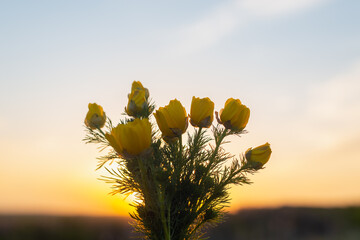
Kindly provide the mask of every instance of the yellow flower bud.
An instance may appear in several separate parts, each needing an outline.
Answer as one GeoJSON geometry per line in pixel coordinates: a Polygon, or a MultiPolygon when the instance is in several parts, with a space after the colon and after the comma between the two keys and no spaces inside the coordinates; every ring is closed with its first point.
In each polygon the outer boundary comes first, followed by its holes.
{"type": "Polygon", "coordinates": [[[145,97],[147,100],[149,96],[149,92],[148,89],[143,87],[142,83],[139,81],[133,81],[132,85],[131,92],[133,92],[137,90],[141,90],[145,92],[145,97]]]}
{"type": "Polygon", "coordinates": [[[110,144],[119,155],[124,156],[136,156],[140,154],[149,148],[151,144],[152,133],[151,132],[151,125],[148,119],[144,118],[145,119],[135,119],[134,121],[123,124],[119,124],[114,128],[112,130],[110,134],[108,133],[105,134],[106,139],[108,140],[110,144]]]}
{"type": "Polygon", "coordinates": [[[185,108],[182,105],[177,99],[170,101],[168,105],[164,107],[160,107],[154,114],[158,125],[162,133],[163,138],[169,140],[172,138],[180,136],[185,132],[188,126],[188,119],[185,108]]]}
{"type": "Polygon", "coordinates": [[[126,106],[125,110],[129,116],[135,116],[139,113],[145,108],[147,103],[146,102],[145,91],[143,90],[136,90],[131,92],[128,97],[129,98],[127,108],[126,106]]]}
{"type": "Polygon", "coordinates": [[[89,103],[88,106],[89,109],[85,119],[84,122],[86,126],[92,129],[101,128],[103,127],[106,121],[106,115],[101,106],[96,104],[97,103],[89,103]]]}
{"type": "Polygon", "coordinates": [[[250,148],[246,151],[245,155],[246,159],[250,162],[257,162],[262,164],[260,165],[263,165],[267,163],[270,158],[272,151],[269,143],[266,143],[262,145],[255,148],[250,148]]]}
{"type": "Polygon", "coordinates": [[[225,128],[234,130],[239,131],[243,130],[246,126],[248,122],[250,114],[250,110],[245,105],[241,104],[240,100],[238,99],[229,98],[226,102],[224,108],[220,110],[220,123],[222,123],[225,127],[225,128]]]}
{"type": "Polygon", "coordinates": [[[193,97],[192,100],[190,114],[190,123],[195,127],[203,127],[207,128],[211,126],[213,119],[214,107],[214,103],[208,98],[201,98],[203,99],[193,97]]]}

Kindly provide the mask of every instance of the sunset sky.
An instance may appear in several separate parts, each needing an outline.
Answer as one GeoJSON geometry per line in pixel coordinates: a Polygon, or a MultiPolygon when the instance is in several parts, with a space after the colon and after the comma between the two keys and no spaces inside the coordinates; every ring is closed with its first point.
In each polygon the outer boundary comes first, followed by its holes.
{"type": "Polygon", "coordinates": [[[114,122],[121,118],[133,80],[140,80],[148,90],[157,107],[167,105],[170,99],[178,98],[189,113],[192,96],[212,98],[216,110],[221,109],[228,97],[238,98],[252,110],[246,135],[241,138],[234,137],[226,149],[237,156],[248,148],[270,142],[274,153],[265,169],[251,177],[253,185],[232,188],[230,211],[251,207],[273,207],[286,205],[305,206],[343,206],[360,204],[360,1],[356,0],[261,0],[217,1],[213,0],[153,1],[15,1],[0,2],[0,213],[30,213],[76,215],[126,215],[130,208],[122,196],[109,196],[111,186],[97,179],[106,171],[95,170],[99,153],[96,145],[85,145],[82,139],[85,134],[83,124],[89,102],[95,102],[103,106],[106,113],[114,122]]]}

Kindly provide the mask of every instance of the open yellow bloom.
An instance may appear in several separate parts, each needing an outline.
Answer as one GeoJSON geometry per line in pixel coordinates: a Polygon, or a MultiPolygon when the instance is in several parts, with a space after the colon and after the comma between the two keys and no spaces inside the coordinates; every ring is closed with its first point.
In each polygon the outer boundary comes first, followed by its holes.
{"type": "Polygon", "coordinates": [[[229,98],[226,102],[224,108],[220,110],[220,123],[222,123],[226,128],[234,130],[239,131],[243,130],[246,126],[248,122],[250,114],[250,110],[245,105],[241,104],[240,100],[238,99],[229,98]]]}
{"type": "Polygon", "coordinates": [[[127,108],[126,106],[125,110],[129,116],[135,116],[143,110],[146,106],[147,102],[146,103],[145,91],[143,90],[135,90],[130,93],[128,97],[129,98],[127,108]]]}
{"type": "Polygon", "coordinates": [[[137,91],[135,90],[140,90],[145,92],[145,98],[148,99],[149,95],[149,93],[148,89],[143,87],[142,83],[139,81],[133,81],[131,91],[132,92],[137,91]]]}
{"type": "Polygon", "coordinates": [[[96,104],[97,103],[89,103],[88,106],[89,109],[85,119],[84,122],[86,126],[92,129],[101,128],[103,127],[106,121],[106,115],[101,106],[96,104]]]}
{"type": "Polygon", "coordinates": [[[108,133],[105,134],[106,139],[107,139],[110,144],[119,155],[122,155],[123,153],[123,147],[120,141],[121,131],[120,123],[117,127],[113,128],[110,134],[108,133]]]}
{"type": "Polygon", "coordinates": [[[105,134],[106,139],[108,140],[110,144],[119,155],[126,156],[134,156],[138,155],[149,148],[151,144],[152,133],[151,132],[151,125],[148,119],[144,118],[145,119],[135,119],[134,121],[123,124],[119,124],[114,128],[112,130],[110,134],[108,133],[105,134]]]}
{"type": "Polygon", "coordinates": [[[163,139],[169,139],[180,136],[185,132],[188,126],[188,119],[185,108],[182,105],[177,99],[169,101],[169,104],[164,107],[160,107],[154,114],[158,125],[162,133],[163,139]]]}
{"type": "Polygon", "coordinates": [[[267,163],[270,158],[272,151],[269,143],[266,143],[262,145],[255,148],[250,148],[246,151],[245,155],[247,160],[253,162],[258,162],[262,164],[263,165],[267,163]]]}
{"type": "Polygon", "coordinates": [[[213,120],[214,108],[214,103],[208,98],[204,98],[200,99],[200,98],[193,97],[192,100],[190,114],[190,123],[195,127],[203,127],[207,128],[211,126],[213,120]]]}

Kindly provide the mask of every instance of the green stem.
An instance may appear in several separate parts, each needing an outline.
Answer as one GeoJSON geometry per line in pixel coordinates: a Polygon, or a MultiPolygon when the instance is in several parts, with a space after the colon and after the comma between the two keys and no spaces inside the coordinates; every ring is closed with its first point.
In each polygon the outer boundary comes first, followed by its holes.
{"type": "Polygon", "coordinates": [[[228,132],[227,133],[227,129],[224,129],[223,131],[218,137],[216,144],[216,146],[212,155],[212,159],[211,157],[212,161],[213,161],[213,160],[217,154],[221,144],[223,140],[226,136],[228,132]]]}
{"type": "Polygon", "coordinates": [[[152,173],[153,180],[154,186],[155,184],[157,198],[158,206],[160,209],[160,215],[164,233],[164,239],[166,240],[170,240],[170,226],[169,219],[166,219],[164,205],[166,205],[165,200],[164,193],[162,192],[159,184],[155,178],[153,174],[152,173]],[[167,222],[168,220],[168,224],[167,222]]]}
{"type": "MultiPolygon", "coordinates": [[[[224,129],[222,133],[217,137],[216,141],[216,145],[211,157],[209,161],[209,163],[206,169],[205,173],[201,178],[199,182],[199,185],[203,184],[203,181],[205,177],[209,174],[211,167],[218,152],[220,148],[220,146],[223,140],[227,135],[228,133],[227,129],[224,129]]],[[[205,202],[201,208],[195,211],[199,214],[207,208],[207,205],[206,200],[205,202]]],[[[196,205],[200,203],[198,202],[197,202],[196,205]]]]}
{"type": "Polygon", "coordinates": [[[192,174],[192,170],[194,169],[194,159],[195,155],[199,150],[199,148],[194,146],[197,146],[201,135],[202,127],[199,127],[199,130],[195,132],[195,136],[194,139],[192,146],[193,146],[189,154],[188,161],[189,159],[189,164],[186,166],[188,166],[185,171],[186,173],[187,171],[186,178],[187,179],[189,179],[191,174],[192,174]],[[187,169],[189,168],[190,170],[187,169]]]}
{"type": "Polygon", "coordinates": [[[206,170],[206,174],[202,176],[207,176],[213,163],[216,156],[217,155],[223,140],[227,135],[228,134],[227,129],[224,129],[222,133],[219,135],[217,139],[215,148],[209,161],[209,163],[206,170]]]}
{"type": "MultiPolygon", "coordinates": [[[[161,220],[163,226],[164,234],[165,235],[164,238],[166,240],[170,240],[170,233],[166,222],[164,205],[165,203],[164,197],[158,184],[153,175],[153,182],[156,188],[156,192],[158,199],[157,199],[160,210],[160,214],[161,220]]],[[[140,158],[136,159],[138,160],[140,170],[141,178],[143,183],[141,184],[145,187],[144,194],[145,199],[147,199],[147,193],[149,193],[149,189],[147,187],[148,185],[145,177],[146,171],[145,167],[143,163],[140,158]]]]}
{"type": "MultiPolygon", "coordinates": [[[[163,239],[167,240],[170,240],[170,231],[169,222],[167,225],[167,220],[165,216],[165,212],[164,205],[165,203],[163,194],[160,192],[158,188],[157,188],[159,196],[158,194],[158,199],[160,207],[161,217],[163,227],[164,231],[165,238],[163,239]]],[[[168,214],[169,216],[169,213],[168,214]]]]}
{"type": "Polygon", "coordinates": [[[192,160],[197,151],[195,151],[195,150],[199,149],[194,147],[197,146],[201,135],[202,127],[199,127],[199,129],[195,134],[193,146],[193,148],[190,154],[189,159],[192,160]]]}
{"type": "Polygon", "coordinates": [[[146,200],[147,193],[148,191],[147,186],[147,182],[145,178],[145,168],[140,158],[137,158],[140,170],[140,172],[142,183],[141,185],[143,185],[145,189],[144,193],[144,197],[146,200]]]}
{"type": "Polygon", "coordinates": [[[170,216],[171,212],[170,214],[171,205],[170,204],[172,203],[169,203],[168,210],[167,208],[168,212],[167,211],[168,215],[167,218],[168,224],[169,238],[168,239],[170,240],[171,238],[171,229],[170,224],[171,214],[170,216]]]}
{"type": "Polygon", "coordinates": [[[102,128],[97,128],[101,134],[105,137],[105,133],[100,129],[102,128]]]}
{"type": "Polygon", "coordinates": [[[182,139],[182,135],[180,135],[179,138],[179,154],[180,160],[182,160],[183,148],[182,139]]]}

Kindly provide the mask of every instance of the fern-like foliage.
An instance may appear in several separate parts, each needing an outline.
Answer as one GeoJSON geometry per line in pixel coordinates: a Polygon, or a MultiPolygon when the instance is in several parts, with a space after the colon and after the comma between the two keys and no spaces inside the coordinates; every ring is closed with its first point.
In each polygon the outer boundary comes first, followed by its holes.
{"type": "MultiPolygon", "coordinates": [[[[219,123],[210,130],[206,128],[196,128],[192,134],[188,134],[186,143],[184,144],[181,137],[169,142],[164,142],[153,124],[153,136],[149,154],[128,158],[122,158],[110,147],[110,151],[99,159],[98,169],[103,167],[107,170],[108,176],[102,176],[102,180],[112,184],[112,194],[134,195],[138,198],[133,204],[135,211],[129,215],[135,220],[134,229],[138,232],[142,233],[145,239],[158,240],[168,240],[203,239],[206,227],[214,225],[221,221],[225,207],[229,205],[229,189],[231,185],[250,184],[248,175],[257,172],[263,166],[255,166],[247,161],[243,155],[238,159],[224,150],[222,145],[226,143],[226,138],[232,135],[243,135],[244,131],[237,132],[227,129],[219,123]],[[112,168],[104,166],[109,162],[113,163],[112,168]]],[[[101,150],[110,146],[103,131],[99,129],[94,130],[86,127],[87,134],[83,141],[87,143],[94,143],[99,144],[101,150]]],[[[142,118],[150,118],[155,107],[153,103],[148,102],[147,107],[135,117],[142,118]]],[[[110,133],[114,126],[108,118],[105,132],[110,133]]],[[[127,117],[118,124],[124,124],[135,119],[131,117],[127,117]]]]}
{"type": "MultiPolygon", "coordinates": [[[[112,184],[112,194],[122,194],[126,196],[135,193],[138,199],[134,204],[136,211],[130,215],[136,221],[135,230],[143,233],[146,239],[171,239],[175,240],[192,239],[201,239],[204,227],[218,223],[223,215],[224,207],[229,205],[229,187],[233,185],[249,184],[248,174],[254,174],[258,169],[247,163],[244,157],[238,159],[223,150],[222,146],[227,136],[243,134],[232,132],[219,125],[212,128],[212,139],[206,133],[210,130],[204,129],[196,129],[192,135],[189,134],[187,144],[183,145],[181,139],[168,143],[155,136],[151,148],[151,154],[145,157],[122,159],[112,150],[105,156],[99,158],[99,169],[108,161],[116,161],[116,169],[106,168],[110,176],[102,176],[103,180],[112,184]],[[226,165],[227,161],[232,161],[231,165],[226,165]]],[[[87,139],[107,146],[106,139],[102,138],[100,133],[89,130],[87,139]]]]}

